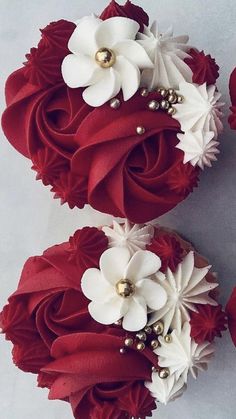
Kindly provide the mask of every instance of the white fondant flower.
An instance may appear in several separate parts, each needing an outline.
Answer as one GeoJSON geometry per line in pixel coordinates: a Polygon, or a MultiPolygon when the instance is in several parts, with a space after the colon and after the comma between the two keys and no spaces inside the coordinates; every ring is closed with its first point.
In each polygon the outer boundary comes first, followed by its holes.
{"type": "Polygon", "coordinates": [[[102,229],[108,238],[110,247],[127,247],[132,255],[139,250],[145,250],[147,245],[150,244],[152,238],[154,234],[154,230],[153,226],[149,225],[144,225],[132,224],[126,219],[123,225],[113,221],[113,228],[108,227],[106,226],[102,229]]]}
{"type": "Polygon", "coordinates": [[[139,33],[138,36],[139,42],[146,50],[154,64],[154,69],[144,69],[142,76],[142,84],[152,90],[157,87],[174,88],[179,88],[179,83],[182,81],[192,81],[192,72],[189,66],[184,61],[185,58],[189,56],[186,52],[190,48],[187,44],[189,37],[184,35],[182,36],[173,37],[173,31],[171,27],[163,34],[160,33],[158,27],[157,22],[154,22],[150,29],[146,27],[143,34],[139,33]]]}
{"type": "Polygon", "coordinates": [[[180,377],[177,381],[175,375],[171,375],[165,379],[160,378],[158,372],[152,372],[152,382],[145,382],[145,385],[151,393],[152,397],[156,399],[157,401],[166,405],[168,402],[173,401],[178,398],[182,396],[183,392],[185,391],[187,387],[183,377],[180,377]]]}
{"type": "Polygon", "coordinates": [[[170,328],[175,329],[180,333],[183,322],[190,320],[189,311],[190,310],[197,312],[195,305],[198,304],[204,304],[217,305],[216,301],[209,296],[209,292],[218,286],[218,283],[211,283],[206,281],[205,277],[211,267],[197,268],[194,265],[194,254],[191,250],[178,266],[174,274],[168,267],[166,274],[166,279],[164,280],[157,279],[157,281],[166,291],[168,297],[166,305],[161,309],[153,313],[148,324],[152,324],[158,320],[162,320],[164,324],[164,333],[166,334],[170,328]]]}
{"type": "Polygon", "coordinates": [[[203,171],[204,166],[212,167],[211,161],[217,161],[216,154],[219,154],[217,147],[220,144],[212,138],[214,138],[214,132],[194,131],[196,132],[190,131],[183,134],[177,134],[177,136],[180,141],[176,147],[184,152],[184,164],[190,162],[194,166],[198,165],[203,171]]]}
{"type": "Polygon", "coordinates": [[[161,345],[154,351],[158,356],[158,363],[161,368],[169,368],[171,376],[174,373],[177,381],[181,375],[186,383],[189,370],[196,380],[198,374],[198,370],[203,371],[207,369],[209,362],[213,356],[214,350],[213,344],[206,342],[198,345],[195,341],[191,339],[190,333],[191,329],[190,325],[187,321],[179,334],[175,329],[171,334],[172,341],[168,344],[163,337],[159,338],[161,345]]]}
{"type": "Polygon", "coordinates": [[[131,257],[129,250],[126,248],[112,248],[105,251],[100,258],[100,269],[89,269],[84,273],[81,284],[83,292],[88,299],[92,300],[88,307],[91,315],[98,322],[104,324],[111,324],[119,320],[123,317],[123,328],[130,331],[137,331],[143,328],[147,322],[147,309],[155,310],[159,309],[165,305],[167,298],[166,292],[162,287],[150,278],[155,273],[161,268],[161,259],[152,252],[140,250],[131,257]]]}
{"type": "Polygon", "coordinates": [[[113,17],[104,21],[94,16],[89,16],[80,20],[69,41],[68,48],[72,53],[65,57],[62,66],[62,73],[65,83],[72,88],[85,87],[90,86],[82,92],[84,100],[90,105],[96,107],[101,105],[118,94],[121,88],[122,89],[125,102],[135,94],[139,87],[140,83],[140,69],[148,68],[152,68],[153,64],[142,46],[135,41],[136,36],[139,29],[139,25],[136,21],[122,17],[113,17]]]}
{"type": "Polygon", "coordinates": [[[183,103],[174,105],[177,111],[173,117],[178,120],[181,126],[181,130],[185,132],[190,131],[207,131],[205,132],[213,131],[216,138],[223,128],[221,120],[222,114],[221,109],[224,104],[219,101],[221,94],[216,91],[216,85],[207,86],[206,83],[198,85],[185,82],[181,82],[179,88],[179,92],[184,98],[183,103]]]}

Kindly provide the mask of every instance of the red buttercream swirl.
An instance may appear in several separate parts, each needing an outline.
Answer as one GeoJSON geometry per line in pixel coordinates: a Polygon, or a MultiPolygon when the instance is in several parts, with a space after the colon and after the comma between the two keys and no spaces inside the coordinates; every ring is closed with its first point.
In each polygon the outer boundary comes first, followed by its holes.
{"type": "Polygon", "coordinates": [[[191,336],[196,342],[196,343],[200,344],[206,341],[212,342],[216,337],[223,337],[221,332],[226,330],[226,325],[227,321],[226,318],[226,314],[222,311],[222,307],[220,305],[216,306],[212,306],[208,304],[206,305],[197,305],[198,312],[191,312],[191,318],[190,322],[191,328],[191,336]]]}
{"type": "Polygon", "coordinates": [[[200,51],[192,49],[187,53],[192,57],[184,59],[186,63],[190,67],[193,73],[192,81],[197,84],[201,84],[205,83],[208,85],[215,84],[219,76],[219,67],[216,63],[215,59],[212,58],[211,55],[205,55],[204,51],[200,51]]]}

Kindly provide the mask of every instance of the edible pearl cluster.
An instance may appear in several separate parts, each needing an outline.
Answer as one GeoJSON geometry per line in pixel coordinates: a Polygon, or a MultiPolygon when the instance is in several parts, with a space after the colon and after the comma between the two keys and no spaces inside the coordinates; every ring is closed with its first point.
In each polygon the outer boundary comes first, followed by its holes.
{"type": "MultiPolygon", "coordinates": [[[[147,104],[148,109],[153,112],[160,110],[167,112],[167,114],[171,116],[175,115],[176,111],[175,104],[180,104],[184,102],[184,97],[178,93],[177,93],[175,89],[166,89],[161,87],[154,90],[161,96],[161,100],[151,99],[147,104]]],[[[111,108],[115,110],[119,109],[121,105],[121,100],[117,98],[112,98],[109,103],[111,108]]],[[[147,98],[151,92],[147,88],[143,87],[140,91],[140,95],[145,98],[147,98]]],[[[143,135],[146,131],[145,127],[140,125],[136,127],[136,133],[139,135],[143,135]]]]}
{"type": "MultiPolygon", "coordinates": [[[[134,337],[127,336],[124,341],[124,347],[120,348],[120,352],[122,355],[126,353],[129,348],[142,352],[148,347],[154,351],[160,344],[159,340],[159,336],[163,336],[164,329],[164,325],[162,321],[158,321],[151,326],[147,326],[142,330],[137,333],[134,337]]],[[[170,373],[168,368],[159,368],[153,367],[153,371],[157,371],[160,378],[164,379],[168,377],[170,373]]],[[[164,338],[166,343],[171,343],[172,339],[171,335],[167,334],[164,338]]],[[[122,325],[120,321],[115,324],[122,325]]]]}

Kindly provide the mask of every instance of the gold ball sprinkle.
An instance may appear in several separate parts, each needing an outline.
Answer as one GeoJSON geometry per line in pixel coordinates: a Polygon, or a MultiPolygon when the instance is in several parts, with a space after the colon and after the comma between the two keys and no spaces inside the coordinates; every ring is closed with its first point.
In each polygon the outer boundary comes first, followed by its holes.
{"type": "Polygon", "coordinates": [[[139,352],[140,350],[140,352],[144,350],[145,349],[145,345],[144,342],[139,342],[136,347],[139,352]]]}
{"type": "Polygon", "coordinates": [[[143,135],[146,131],[144,127],[142,126],[138,126],[136,129],[137,134],[139,135],[143,135]]]}
{"type": "Polygon", "coordinates": [[[118,109],[120,107],[121,103],[119,99],[115,98],[114,98],[110,100],[110,107],[113,109],[118,109]]]}
{"type": "Polygon", "coordinates": [[[168,90],[169,95],[175,94],[175,90],[171,88],[169,89],[168,90]]]}
{"type": "Polygon", "coordinates": [[[150,326],[146,326],[144,329],[145,333],[148,334],[152,334],[152,328],[150,326]]]}
{"type": "Polygon", "coordinates": [[[130,347],[133,345],[134,341],[132,338],[126,338],[125,341],[125,346],[130,347]]]}
{"type": "Polygon", "coordinates": [[[164,368],[160,370],[159,371],[159,376],[161,379],[165,379],[169,377],[170,373],[169,369],[168,368],[164,368]]]}
{"type": "Polygon", "coordinates": [[[152,372],[157,372],[157,371],[156,367],[152,366],[152,372]]]}
{"type": "Polygon", "coordinates": [[[141,96],[146,97],[149,95],[149,92],[147,88],[142,88],[140,91],[141,96]]]}
{"type": "Polygon", "coordinates": [[[170,94],[167,99],[169,103],[173,104],[176,103],[178,98],[177,97],[175,94],[170,94]]]}
{"type": "Polygon", "coordinates": [[[171,343],[172,341],[172,336],[168,334],[168,335],[165,336],[164,339],[166,343],[171,343]]]}
{"type": "Polygon", "coordinates": [[[170,106],[167,112],[168,114],[172,116],[175,115],[176,111],[176,109],[175,108],[171,106],[171,108],[170,106]]]}
{"type": "Polygon", "coordinates": [[[159,91],[157,92],[159,92],[161,96],[165,98],[167,96],[168,92],[165,88],[161,88],[157,90],[159,91]]]}
{"type": "Polygon", "coordinates": [[[157,340],[152,340],[151,342],[151,346],[153,350],[157,349],[159,345],[159,341],[157,340]]]}
{"type": "Polygon", "coordinates": [[[112,67],[115,63],[116,62],[116,58],[115,54],[111,49],[107,48],[101,48],[96,52],[95,57],[95,59],[98,65],[103,68],[108,68],[112,67]]]}
{"type": "Polygon", "coordinates": [[[117,321],[114,323],[116,326],[121,326],[122,324],[122,320],[121,319],[117,321]]]}
{"type": "Polygon", "coordinates": [[[136,338],[140,340],[140,341],[144,341],[144,343],[147,339],[147,336],[145,332],[142,331],[136,334],[136,338]]]}
{"type": "Polygon", "coordinates": [[[161,108],[161,109],[165,110],[169,110],[168,109],[170,105],[168,101],[166,100],[162,100],[160,104],[161,108]]]}
{"type": "Polygon", "coordinates": [[[135,291],[135,284],[131,281],[128,279],[121,279],[116,285],[116,291],[118,295],[124,298],[128,298],[134,295],[135,291]]]}
{"type": "Polygon", "coordinates": [[[154,111],[158,110],[160,105],[159,104],[156,100],[153,100],[149,102],[148,105],[149,110],[154,111]]]}
{"type": "Polygon", "coordinates": [[[178,95],[177,102],[179,103],[183,103],[184,101],[184,97],[182,95],[178,95]]]}
{"type": "Polygon", "coordinates": [[[121,348],[120,350],[120,354],[123,355],[126,353],[126,349],[125,348],[121,348]]]}
{"type": "Polygon", "coordinates": [[[153,327],[153,330],[155,334],[160,335],[162,334],[164,330],[164,326],[163,322],[159,321],[153,324],[155,325],[151,326],[153,327]]]}

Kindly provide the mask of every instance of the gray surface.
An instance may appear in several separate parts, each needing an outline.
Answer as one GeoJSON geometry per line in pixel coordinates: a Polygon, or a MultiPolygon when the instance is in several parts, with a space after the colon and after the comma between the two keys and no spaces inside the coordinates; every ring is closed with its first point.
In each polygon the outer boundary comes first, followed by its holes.
{"type": "MultiPolygon", "coordinates": [[[[14,151],[4,139],[1,132],[0,175],[0,212],[1,228],[0,251],[0,306],[15,288],[23,263],[30,255],[39,254],[50,245],[66,240],[75,229],[83,225],[98,225],[110,219],[88,208],[82,211],[68,209],[59,205],[58,201],[53,201],[50,191],[34,180],[35,175],[30,169],[30,163],[14,151]]],[[[222,136],[221,152],[218,163],[202,174],[200,186],[185,202],[162,219],[162,223],[176,229],[195,244],[201,253],[206,255],[219,273],[222,292],[222,302],[226,301],[235,282],[236,260],[236,197],[235,192],[236,172],[234,165],[236,158],[236,134],[227,129],[222,136]]],[[[136,2],[145,7],[153,18],[158,18],[163,29],[173,22],[176,33],[188,33],[191,38],[191,44],[210,52],[217,60],[221,67],[219,87],[223,93],[226,104],[225,113],[228,113],[229,101],[227,87],[229,75],[236,63],[235,51],[236,47],[235,23],[236,19],[236,0],[154,0],[136,2]]],[[[78,0],[0,0],[0,54],[1,58],[0,93],[1,112],[4,106],[3,87],[7,75],[19,66],[30,47],[36,45],[39,35],[37,28],[45,26],[49,21],[65,17],[74,21],[82,15],[101,10],[106,5],[106,1],[78,0]]],[[[201,374],[198,380],[189,382],[189,387],[183,398],[165,407],[159,407],[159,413],[155,417],[165,419],[206,419],[236,419],[235,409],[236,387],[235,389],[236,352],[230,340],[226,336],[217,343],[216,356],[207,373],[201,374]]],[[[11,363],[10,354],[10,346],[1,337],[0,344],[1,361],[0,366],[0,393],[1,419],[71,419],[70,408],[65,403],[47,401],[47,392],[36,388],[35,377],[18,371],[11,363]]]]}

